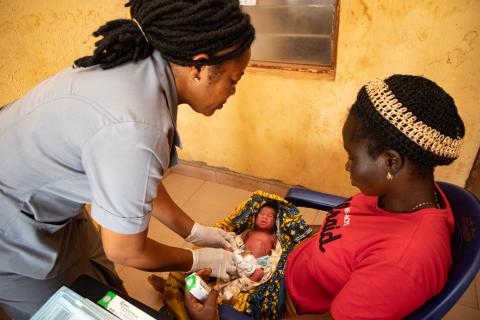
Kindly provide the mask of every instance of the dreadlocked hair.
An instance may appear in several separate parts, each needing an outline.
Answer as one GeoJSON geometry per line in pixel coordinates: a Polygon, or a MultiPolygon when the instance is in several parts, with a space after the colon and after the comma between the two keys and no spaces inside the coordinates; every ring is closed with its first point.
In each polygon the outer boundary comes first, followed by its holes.
{"type": "Polygon", "coordinates": [[[125,6],[130,8],[132,20],[120,19],[108,22],[92,34],[96,37],[104,37],[95,43],[96,48],[91,56],[85,56],[75,61],[75,66],[84,67],[99,65],[104,69],[108,69],[130,61],[138,61],[146,58],[151,55],[154,49],[158,50],[166,60],[179,65],[200,67],[204,65],[216,65],[239,56],[250,47],[255,37],[255,32],[248,15],[242,11],[238,0],[131,0],[125,6]],[[210,58],[198,61],[191,60],[194,56],[201,53],[206,53],[210,58]],[[231,48],[229,53],[218,56],[217,52],[231,48]]]}
{"type": "MultiPolygon", "coordinates": [[[[462,120],[458,114],[453,98],[434,82],[421,76],[401,75],[394,75],[384,80],[395,97],[417,120],[434,129],[444,136],[454,139],[463,138],[465,134],[465,128],[462,120]]],[[[367,140],[367,149],[371,157],[376,158],[382,151],[393,149],[417,164],[419,168],[430,168],[441,165],[448,165],[454,161],[455,157],[441,156],[423,148],[409,138],[377,111],[364,85],[358,93],[356,101],[350,109],[349,117],[353,116],[358,119],[360,124],[355,136],[367,140]]]]}

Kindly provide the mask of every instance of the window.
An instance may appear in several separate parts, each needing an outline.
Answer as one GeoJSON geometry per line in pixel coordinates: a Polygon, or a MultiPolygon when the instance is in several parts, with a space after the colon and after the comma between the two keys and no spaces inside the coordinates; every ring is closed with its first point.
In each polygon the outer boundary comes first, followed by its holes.
{"type": "Polygon", "coordinates": [[[249,14],[256,29],[256,39],[252,46],[252,56],[250,65],[256,67],[284,69],[320,73],[334,73],[336,60],[336,47],[338,28],[338,0],[243,0],[242,4],[243,10],[249,14]]]}

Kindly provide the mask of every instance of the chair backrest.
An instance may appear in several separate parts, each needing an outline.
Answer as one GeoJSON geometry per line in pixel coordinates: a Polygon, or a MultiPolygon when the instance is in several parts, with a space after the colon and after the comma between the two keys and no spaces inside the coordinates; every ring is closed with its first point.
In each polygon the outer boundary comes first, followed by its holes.
{"type": "Polygon", "coordinates": [[[444,192],[452,208],[455,221],[455,229],[452,238],[452,253],[453,263],[445,286],[440,293],[431,299],[423,306],[406,318],[412,320],[429,319],[441,319],[453,306],[463,294],[476,275],[480,268],[480,201],[470,192],[462,188],[452,184],[443,182],[438,182],[439,186],[444,192]]]}

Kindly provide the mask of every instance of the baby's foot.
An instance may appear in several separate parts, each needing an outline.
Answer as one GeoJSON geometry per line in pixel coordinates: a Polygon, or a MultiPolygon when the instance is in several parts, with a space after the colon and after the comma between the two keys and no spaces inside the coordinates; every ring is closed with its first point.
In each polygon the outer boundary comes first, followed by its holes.
{"type": "Polygon", "coordinates": [[[153,274],[151,274],[147,279],[151,286],[158,292],[162,294],[163,294],[165,286],[166,281],[165,279],[153,274]]]}

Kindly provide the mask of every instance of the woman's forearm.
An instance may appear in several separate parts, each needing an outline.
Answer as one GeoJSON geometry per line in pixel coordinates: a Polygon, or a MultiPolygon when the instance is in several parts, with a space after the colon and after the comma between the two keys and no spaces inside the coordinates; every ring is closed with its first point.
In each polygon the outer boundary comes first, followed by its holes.
{"type": "Polygon", "coordinates": [[[158,184],[157,196],[153,203],[153,208],[152,215],[157,219],[163,224],[176,233],[185,239],[189,235],[192,228],[194,224],[194,221],[173,201],[167,192],[162,183],[158,184]]]}
{"type": "Polygon", "coordinates": [[[120,234],[107,229],[108,228],[101,228],[102,241],[106,256],[113,262],[143,270],[154,271],[188,271],[191,267],[193,263],[192,253],[187,249],[178,248],[165,245],[155,241],[147,237],[147,230],[137,234],[120,234]]]}
{"type": "Polygon", "coordinates": [[[156,272],[169,271],[186,271],[190,270],[193,262],[192,254],[190,250],[186,249],[168,246],[155,241],[147,237],[144,250],[141,252],[134,256],[126,257],[119,263],[131,267],[146,271],[156,272]]]}

